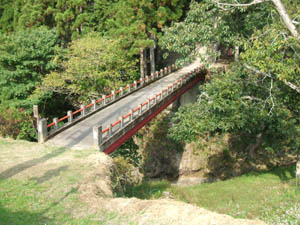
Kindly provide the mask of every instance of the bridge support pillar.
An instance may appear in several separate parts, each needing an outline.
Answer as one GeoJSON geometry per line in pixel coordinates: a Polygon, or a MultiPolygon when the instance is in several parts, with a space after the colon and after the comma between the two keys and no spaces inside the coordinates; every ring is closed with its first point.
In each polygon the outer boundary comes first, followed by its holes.
{"type": "Polygon", "coordinates": [[[42,120],[41,118],[38,122],[38,142],[40,143],[44,143],[47,139],[48,134],[47,127],[47,121],[44,117],[42,120]]]}
{"type": "Polygon", "coordinates": [[[100,147],[101,142],[102,144],[102,126],[94,126],[93,129],[93,135],[94,147],[101,150],[100,147]]]}

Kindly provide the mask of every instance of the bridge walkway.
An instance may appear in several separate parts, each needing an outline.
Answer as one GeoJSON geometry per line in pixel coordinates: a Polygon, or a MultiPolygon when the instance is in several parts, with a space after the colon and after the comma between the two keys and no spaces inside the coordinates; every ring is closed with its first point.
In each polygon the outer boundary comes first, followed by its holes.
{"type": "Polygon", "coordinates": [[[58,146],[70,148],[75,149],[82,149],[92,147],[94,142],[93,137],[93,127],[98,125],[102,125],[103,129],[107,128],[111,124],[119,118],[151,97],[157,93],[161,92],[163,88],[167,88],[171,84],[182,76],[199,67],[200,63],[198,60],[193,63],[174,72],[160,79],[149,85],[144,87],[137,91],[129,95],[85,119],[79,122],[59,133],[54,136],[47,141],[48,144],[58,146]]]}

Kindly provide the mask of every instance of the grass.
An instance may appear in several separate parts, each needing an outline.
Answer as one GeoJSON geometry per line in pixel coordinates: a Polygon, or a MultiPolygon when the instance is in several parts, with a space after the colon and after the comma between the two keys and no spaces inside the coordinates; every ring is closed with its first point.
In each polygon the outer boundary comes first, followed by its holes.
{"type": "Polygon", "coordinates": [[[124,216],[117,213],[100,210],[92,210],[90,206],[81,198],[79,188],[85,173],[93,169],[89,162],[85,162],[85,158],[96,153],[96,150],[72,150],[52,147],[26,142],[0,139],[0,225],[31,225],[68,224],[73,225],[108,224],[132,224],[129,219],[124,216]]]}
{"type": "Polygon", "coordinates": [[[151,181],[145,182],[138,186],[134,187],[127,187],[126,192],[126,196],[131,197],[135,197],[143,199],[155,199],[163,197],[165,192],[169,192],[172,198],[199,206],[215,212],[231,215],[236,218],[244,218],[253,219],[258,218],[270,224],[300,224],[300,188],[298,191],[295,186],[295,166],[291,166],[286,168],[277,168],[269,172],[259,173],[250,173],[233,179],[207,184],[185,187],[180,187],[169,184],[167,181],[151,181]]]}

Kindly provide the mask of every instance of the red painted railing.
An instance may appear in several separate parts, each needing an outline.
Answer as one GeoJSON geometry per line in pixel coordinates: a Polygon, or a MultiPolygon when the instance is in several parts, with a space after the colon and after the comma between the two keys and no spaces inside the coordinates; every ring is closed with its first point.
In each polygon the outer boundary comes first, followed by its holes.
{"type": "MultiPolygon", "coordinates": [[[[200,71],[200,67],[198,67],[198,68],[191,72],[190,72],[177,80],[171,85],[168,86],[168,88],[164,89],[160,92],[156,94],[152,97],[150,98],[139,106],[132,110],[132,111],[121,117],[123,119],[119,120],[118,120],[110,125],[112,127],[113,127],[120,123],[123,123],[122,120],[127,118],[131,116],[132,114],[141,109],[141,113],[142,111],[142,107],[148,104],[149,104],[149,108],[151,102],[157,99],[158,96],[162,96],[165,91],[166,93],[167,91],[168,95],[175,89],[179,87],[177,84],[181,84],[182,86],[183,81],[191,77],[199,71],[200,71]],[[169,91],[169,89],[171,89],[170,92],[169,91]]],[[[109,127],[102,131],[102,134],[106,133],[110,128],[109,127]]],[[[107,138],[109,138],[108,136],[107,138]]],[[[127,122],[128,124],[128,121],[127,122]]]]}
{"type": "MultiPolygon", "coordinates": [[[[78,118],[82,118],[82,116],[85,116],[85,109],[89,109],[94,106],[95,108],[91,110],[96,110],[97,108],[98,107],[94,104],[101,104],[103,107],[103,101],[105,106],[107,100],[109,103],[115,99],[116,98],[110,98],[114,95],[120,94],[117,96],[119,100],[122,94],[123,97],[122,91],[126,91],[126,96],[128,93],[128,89],[134,87],[136,87],[133,89],[136,89],[138,84],[143,86],[145,86],[142,84],[146,81],[148,82],[154,78],[158,78],[167,74],[171,72],[171,67],[165,67],[165,68],[152,74],[148,77],[148,76],[145,77],[118,90],[91,103],[71,113],[61,118],[53,120],[54,121],[47,125],[47,128],[51,130],[52,132],[56,132],[56,129],[63,124],[57,124],[63,122],[71,117],[72,118],[68,121],[77,121],[78,118]],[[73,116],[74,116],[83,111],[82,115],[73,120],[73,116]],[[55,125],[54,129],[51,128],[55,125]]],[[[172,70],[176,69],[175,65],[172,65],[172,70]]],[[[148,104],[148,102],[145,102],[144,105],[148,104]]]]}

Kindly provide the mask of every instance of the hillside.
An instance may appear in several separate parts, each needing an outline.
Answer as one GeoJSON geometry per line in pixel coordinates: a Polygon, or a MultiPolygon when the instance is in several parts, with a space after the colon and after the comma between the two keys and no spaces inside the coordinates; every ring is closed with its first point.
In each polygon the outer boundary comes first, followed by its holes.
{"type": "Polygon", "coordinates": [[[52,147],[21,141],[14,141],[7,139],[0,139],[0,225],[43,224],[188,224],[233,224],[264,224],[264,222],[236,219],[226,215],[214,213],[204,209],[185,203],[167,199],[149,200],[141,200],[134,198],[114,198],[110,185],[110,169],[112,162],[109,157],[94,150],[74,150],[52,147]]]}

